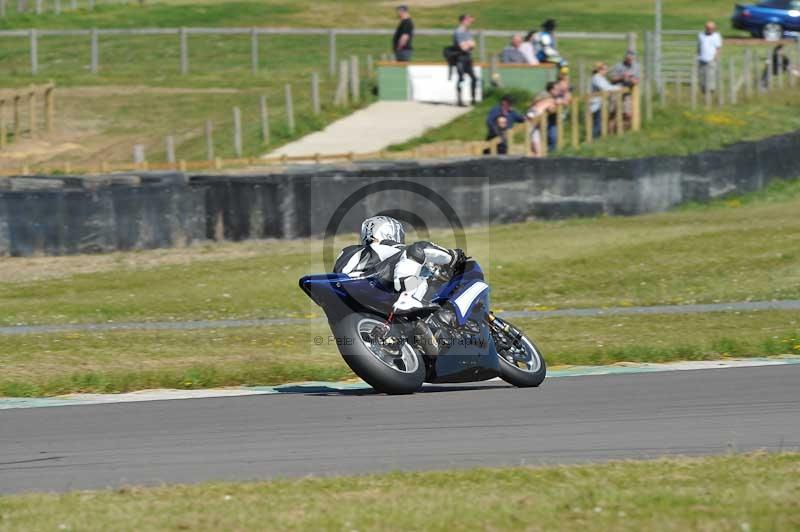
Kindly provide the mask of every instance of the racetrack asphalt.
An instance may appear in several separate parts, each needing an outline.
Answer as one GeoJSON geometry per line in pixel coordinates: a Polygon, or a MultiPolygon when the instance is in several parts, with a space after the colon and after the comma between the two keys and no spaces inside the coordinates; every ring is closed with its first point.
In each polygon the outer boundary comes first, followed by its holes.
{"type": "Polygon", "coordinates": [[[0,493],[100,488],[134,484],[186,483],[213,480],[255,480],[268,478],[507,465],[569,463],[615,459],[644,459],[676,454],[702,455],[763,449],[772,451],[800,449],[800,365],[551,379],[538,389],[515,389],[500,382],[431,386],[412,396],[384,396],[361,390],[275,395],[0,411],[0,493]]]}

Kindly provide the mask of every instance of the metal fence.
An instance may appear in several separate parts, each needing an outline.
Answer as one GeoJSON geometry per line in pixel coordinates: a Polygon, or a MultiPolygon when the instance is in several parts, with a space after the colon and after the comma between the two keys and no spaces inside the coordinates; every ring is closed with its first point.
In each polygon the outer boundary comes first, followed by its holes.
{"type": "Polygon", "coordinates": [[[144,0],[79,0],[47,0],[16,0],[16,2],[12,2],[8,0],[0,0],[0,18],[5,18],[13,12],[21,13],[34,14],[52,13],[58,15],[65,11],[76,11],[83,7],[89,10],[93,10],[98,3],[109,4],[113,4],[144,3],[144,0]]]}
{"type": "MultiPolygon", "coordinates": [[[[40,37],[84,37],[90,52],[90,72],[98,73],[100,62],[99,43],[101,38],[128,36],[175,36],[174,44],[179,50],[179,69],[182,74],[188,74],[190,70],[189,52],[190,48],[190,37],[214,35],[250,35],[250,66],[253,73],[257,73],[259,66],[259,37],[280,35],[327,36],[328,66],[330,76],[336,75],[338,66],[337,51],[337,37],[342,36],[392,36],[395,30],[385,29],[299,29],[258,27],[244,28],[239,27],[231,28],[180,27],[176,28],[85,29],[65,30],[60,29],[46,30],[33,29],[25,30],[0,30],[0,37],[27,39],[29,43],[30,57],[30,70],[32,75],[37,75],[40,67],[38,46],[40,37]]],[[[637,37],[636,32],[622,33],[588,32],[559,32],[559,40],[613,40],[626,42],[629,49],[636,49],[637,37]]],[[[496,37],[509,37],[515,30],[480,30],[475,32],[478,43],[477,54],[482,62],[486,62],[488,55],[487,38],[496,37]]],[[[452,30],[438,29],[416,29],[415,34],[419,36],[452,36],[452,30]]]]}

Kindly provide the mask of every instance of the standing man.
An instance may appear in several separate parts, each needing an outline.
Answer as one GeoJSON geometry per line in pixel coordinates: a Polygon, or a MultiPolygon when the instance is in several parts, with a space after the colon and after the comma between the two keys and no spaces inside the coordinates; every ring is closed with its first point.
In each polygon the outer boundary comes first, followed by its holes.
{"type": "Polygon", "coordinates": [[[401,5],[396,8],[397,15],[400,21],[394,34],[393,41],[393,48],[396,61],[401,62],[407,62],[411,60],[413,50],[412,43],[414,28],[413,22],[409,13],[407,5],[401,5]]]}
{"type": "Polygon", "coordinates": [[[460,23],[453,36],[453,47],[457,50],[456,67],[458,75],[457,90],[458,106],[464,106],[461,94],[461,89],[465,74],[471,78],[471,102],[474,106],[476,102],[476,96],[477,80],[473,69],[472,52],[476,46],[476,42],[469,28],[474,21],[474,17],[468,14],[464,14],[459,17],[460,23]]]}
{"type": "Polygon", "coordinates": [[[714,92],[716,89],[717,67],[722,46],[722,37],[716,30],[716,24],[712,21],[708,21],[705,25],[705,31],[698,34],[698,68],[701,87],[703,93],[714,92]]]}

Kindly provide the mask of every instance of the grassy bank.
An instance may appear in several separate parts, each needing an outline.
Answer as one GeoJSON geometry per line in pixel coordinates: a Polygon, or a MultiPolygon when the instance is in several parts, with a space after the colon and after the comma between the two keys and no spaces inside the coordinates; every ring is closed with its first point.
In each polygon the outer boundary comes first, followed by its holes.
{"type": "Polygon", "coordinates": [[[59,494],[35,494],[0,497],[0,530],[172,530],[217,529],[240,530],[457,530],[494,529],[559,530],[591,529],[598,530],[788,530],[800,527],[800,514],[796,511],[797,477],[800,473],[800,454],[739,454],[709,458],[675,458],[638,462],[614,462],[598,465],[527,468],[483,469],[444,472],[400,473],[326,479],[285,480],[256,483],[211,483],[195,486],[170,486],[59,494]]]}
{"type": "MultiPolygon", "coordinates": [[[[13,336],[0,336],[0,396],[44,396],[78,392],[116,393],[152,388],[188,389],[240,385],[269,385],[309,380],[337,380],[354,377],[340,356],[323,320],[306,325],[191,331],[88,332],[13,336]],[[315,337],[323,338],[323,345],[315,345],[315,337]]],[[[742,313],[729,312],[691,315],[614,316],[598,318],[558,318],[513,320],[535,340],[551,366],[608,364],[618,362],[661,362],[791,354],[800,354],[800,318],[790,310],[742,313]]]]}

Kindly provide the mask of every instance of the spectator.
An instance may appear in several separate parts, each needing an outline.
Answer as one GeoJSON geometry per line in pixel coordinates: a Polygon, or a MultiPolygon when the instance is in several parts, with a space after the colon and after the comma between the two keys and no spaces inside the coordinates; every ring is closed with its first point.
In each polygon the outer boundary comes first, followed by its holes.
{"type": "Polygon", "coordinates": [[[407,5],[401,5],[396,8],[397,15],[400,20],[393,37],[393,48],[396,61],[401,62],[410,62],[413,51],[412,42],[414,30],[414,26],[407,5]]]}
{"type": "Polygon", "coordinates": [[[571,95],[567,76],[565,75],[559,77],[559,81],[549,82],[546,86],[546,91],[553,100],[554,107],[548,116],[548,129],[547,134],[548,140],[548,144],[551,149],[556,147],[557,143],[558,131],[557,125],[558,117],[558,113],[564,111],[558,106],[567,106],[571,101],[571,95]]]}
{"type": "Polygon", "coordinates": [[[532,157],[540,157],[543,155],[542,146],[542,135],[540,123],[538,119],[541,115],[555,112],[557,108],[553,97],[547,92],[542,92],[536,95],[526,115],[528,119],[533,121],[533,125],[530,138],[532,157]]]}
{"type": "MultiPolygon", "coordinates": [[[[641,72],[640,65],[634,61],[636,56],[634,51],[628,50],[622,62],[613,67],[609,75],[611,83],[621,87],[630,88],[639,84],[641,77],[641,72]]],[[[623,118],[626,122],[630,121],[632,114],[632,101],[631,94],[625,94],[623,100],[623,118]]]]}
{"type": "Polygon", "coordinates": [[[520,49],[523,42],[521,34],[514,34],[509,45],[504,48],[501,55],[501,62],[507,64],[527,64],[528,62],[525,56],[520,49]]]}
{"type": "Polygon", "coordinates": [[[716,24],[712,21],[707,21],[704,31],[698,34],[698,66],[701,89],[704,93],[716,91],[717,67],[722,46],[722,37],[716,30],[716,24]]]}
{"type": "Polygon", "coordinates": [[[556,21],[553,19],[548,19],[542,25],[542,29],[539,33],[536,42],[537,58],[541,64],[546,62],[558,64],[563,66],[567,63],[561,57],[557,49],[555,35],[556,21]]]}
{"type": "MultiPolygon", "coordinates": [[[[526,118],[513,109],[513,98],[507,94],[502,97],[500,103],[491,108],[487,116],[486,123],[488,131],[486,141],[499,137],[503,140],[497,147],[497,154],[507,154],[507,140],[506,131],[518,123],[522,123],[526,118]]],[[[490,153],[487,149],[484,153],[490,153]]]]}
{"type": "MultiPolygon", "coordinates": [[[[621,88],[617,85],[613,85],[606,77],[608,70],[606,63],[599,62],[595,66],[592,72],[591,83],[591,93],[615,91],[621,88]]],[[[593,137],[596,138],[601,135],[601,122],[602,96],[596,96],[591,98],[590,105],[590,110],[592,114],[593,127],[592,128],[593,137]]]]}
{"type": "Polygon", "coordinates": [[[455,65],[458,73],[457,92],[458,106],[464,106],[461,93],[461,89],[465,75],[470,77],[471,83],[471,102],[474,106],[476,102],[477,79],[473,69],[472,52],[476,46],[476,42],[469,28],[474,21],[474,17],[468,14],[464,14],[459,17],[460,23],[453,35],[453,47],[457,52],[455,59],[455,65]]]}
{"type": "Polygon", "coordinates": [[[540,64],[536,56],[534,41],[537,35],[535,31],[530,31],[525,37],[519,48],[520,53],[524,56],[527,64],[532,65],[540,64]]]}
{"type": "MultiPolygon", "coordinates": [[[[773,49],[771,62],[772,70],[772,76],[774,77],[779,75],[783,75],[787,73],[791,73],[790,68],[790,59],[785,54],[783,50],[784,44],[779,44],[773,49]]],[[[767,70],[768,66],[765,66],[762,78],[762,84],[765,88],[769,82],[768,74],[767,70]]]]}

